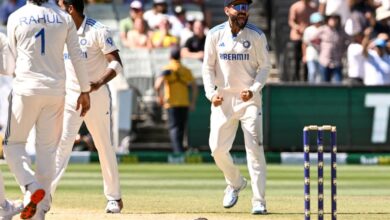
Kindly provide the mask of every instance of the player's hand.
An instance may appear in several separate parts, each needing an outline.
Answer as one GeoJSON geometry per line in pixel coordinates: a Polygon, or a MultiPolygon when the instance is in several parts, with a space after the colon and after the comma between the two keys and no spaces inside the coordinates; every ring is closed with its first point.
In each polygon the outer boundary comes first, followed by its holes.
{"type": "Polygon", "coordinates": [[[83,117],[84,117],[90,108],[90,101],[89,92],[82,92],[79,97],[77,101],[77,105],[76,110],[80,110],[79,109],[81,105],[81,111],[80,116],[83,117]]]}
{"type": "Polygon", "coordinates": [[[97,82],[91,82],[90,87],[91,87],[91,91],[89,92],[97,91],[102,85],[99,81],[97,82]]]}
{"type": "Polygon", "coordinates": [[[211,101],[215,108],[216,107],[217,107],[221,105],[223,101],[223,97],[219,95],[215,95],[213,96],[211,101]]]}
{"type": "Polygon", "coordinates": [[[253,97],[253,92],[247,89],[245,90],[243,90],[240,94],[241,99],[245,102],[249,100],[253,97]]]}

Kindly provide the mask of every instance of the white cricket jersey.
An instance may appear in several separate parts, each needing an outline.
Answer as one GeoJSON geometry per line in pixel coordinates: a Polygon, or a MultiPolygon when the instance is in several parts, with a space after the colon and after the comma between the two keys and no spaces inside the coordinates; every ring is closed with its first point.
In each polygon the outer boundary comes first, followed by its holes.
{"type": "Polygon", "coordinates": [[[0,32],[0,74],[9,75],[11,75],[12,74],[15,67],[14,66],[13,56],[11,55],[9,51],[9,47],[8,40],[6,35],[0,32]]]}
{"type": "Polygon", "coordinates": [[[83,92],[89,91],[90,87],[84,63],[81,56],[81,52],[77,37],[75,24],[70,16],[56,5],[51,3],[44,3],[40,6],[27,1],[26,5],[11,14],[8,20],[7,31],[11,52],[16,59],[15,78],[13,82],[13,89],[17,94],[24,95],[50,95],[59,96],[65,94],[65,73],[63,53],[65,43],[67,44],[71,55],[74,66],[76,66],[77,77],[82,87],[83,92]]]}
{"type": "Polygon", "coordinates": [[[229,23],[225,22],[215,27],[209,31],[206,38],[204,59],[202,72],[204,85],[206,96],[209,100],[217,93],[217,90],[223,90],[233,92],[240,92],[245,89],[249,89],[255,93],[259,93],[266,81],[271,66],[268,55],[268,44],[264,33],[254,25],[248,23],[236,36],[233,36],[229,23]]]}
{"type": "MultiPolygon", "coordinates": [[[[85,17],[83,22],[77,32],[79,38],[79,42],[82,52],[83,56],[86,60],[87,70],[90,82],[95,82],[101,79],[105,73],[108,65],[105,55],[114,51],[118,50],[114,43],[111,32],[108,28],[99,22],[91,18],[85,17]]],[[[66,71],[69,73],[66,83],[66,87],[71,90],[79,92],[80,88],[76,77],[74,73],[74,67],[69,59],[69,55],[65,49],[64,55],[66,71]]],[[[117,73],[118,75],[122,73],[117,73]]]]}

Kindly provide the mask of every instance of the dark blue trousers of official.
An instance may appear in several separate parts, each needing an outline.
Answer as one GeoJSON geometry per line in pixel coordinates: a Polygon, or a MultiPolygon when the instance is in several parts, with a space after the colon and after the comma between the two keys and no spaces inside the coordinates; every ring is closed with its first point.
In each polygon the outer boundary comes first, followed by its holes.
{"type": "Polygon", "coordinates": [[[184,135],[185,130],[188,118],[188,107],[175,107],[167,109],[168,113],[168,122],[170,138],[174,153],[180,153],[184,151],[183,143],[184,135]]]}

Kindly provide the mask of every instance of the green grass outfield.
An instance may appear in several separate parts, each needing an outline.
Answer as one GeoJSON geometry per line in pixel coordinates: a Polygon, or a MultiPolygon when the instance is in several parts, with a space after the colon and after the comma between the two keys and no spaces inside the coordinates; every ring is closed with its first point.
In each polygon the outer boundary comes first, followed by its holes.
{"type": "MultiPolygon", "coordinates": [[[[303,219],[303,166],[281,165],[268,165],[267,194],[267,206],[269,214],[265,216],[254,216],[250,214],[251,204],[251,191],[249,186],[242,192],[237,205],[230,209],[223,209],[222,200],[225,183],[222,175],[214,164],[179,165],[159,164],[120,164],[120,170],[122,190],[125,207],[121,215],[109,215],[104,213],[105,203],[99,164],[90,164],[88,165],[70,165],[57,191],[52,208],[45,220],[97,220],[104,219],[143,220],[147,219],[156,220],[192,220],[199,217],[203,217],[212,220],[278,219],[303,219]]],[[[390,219],[390,166],[358,166],[344,165],[338,167],[338,219],[368,220],[377,219],[390,219]]],[[[21,198],[21,194],[15,182],[6,165],[1,165],[5,181],[7,196],[13,199],[21,198]]],[[[325,170],[325,208],[326,214],[324,219],[330,219],[329,166],[325,170]]],[[[316,168],[312,167],[312,207],[314,213],[316,206],[316,168]]],[[[249,177],[246,167],[240,166],[244,176],[249,177]]],[[[313,220],[318,216],[313,215],[313,220]]]]}

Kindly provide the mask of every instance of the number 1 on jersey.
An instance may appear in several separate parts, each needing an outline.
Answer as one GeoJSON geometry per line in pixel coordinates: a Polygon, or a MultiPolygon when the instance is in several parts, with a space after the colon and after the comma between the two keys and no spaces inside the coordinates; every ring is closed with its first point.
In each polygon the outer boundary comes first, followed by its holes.
{"type": "Polygon", "coordinates": [[[39,32],[35,34],[35,38],[37,38],[41,36],[41,55],[44,55],[45,53],[45,30],[43,27],[39,32]]]}

